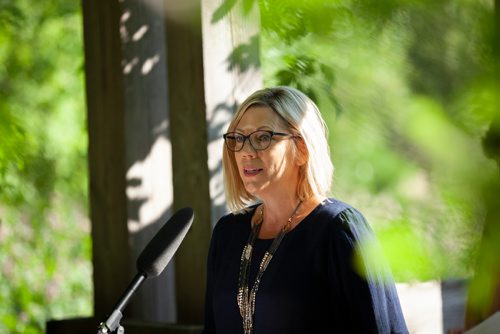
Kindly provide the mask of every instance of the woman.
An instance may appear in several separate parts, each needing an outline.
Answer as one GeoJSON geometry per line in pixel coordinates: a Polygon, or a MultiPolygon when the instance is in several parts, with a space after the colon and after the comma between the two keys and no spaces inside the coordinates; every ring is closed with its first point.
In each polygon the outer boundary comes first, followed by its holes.
{"type": "Polygon", "coordinates": [[[221,218],[214,229],[208,259],[205,325],[204,333],[254,333],[258,334],[331,332],[336,333],[407,333],[394,284],[387,269],[380,265],[375,266],[366,256],[366,245],[373,245],[374,236],[362,215],[348,204],[325,196],[330,188],[333,171],[326,135],[326,127],[318,109],[310,99],[298,90],[286,86],[258,90],[244,101],[234,116],[224,137],[223,163],[227,202],[233,212],[221,218]]]}

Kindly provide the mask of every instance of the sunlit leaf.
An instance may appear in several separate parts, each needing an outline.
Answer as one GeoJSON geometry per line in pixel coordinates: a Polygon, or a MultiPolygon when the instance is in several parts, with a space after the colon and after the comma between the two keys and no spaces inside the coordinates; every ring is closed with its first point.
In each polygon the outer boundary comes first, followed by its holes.
{"type": "Polygon", "coordinates": [[[222,4],[215,10],[212,16],[211,22],[212,24],[216,23],[222,19],[224,17],[229,14],[229,12],[233,9],[236,4],[238,0],[224,0],[222,4]]]}

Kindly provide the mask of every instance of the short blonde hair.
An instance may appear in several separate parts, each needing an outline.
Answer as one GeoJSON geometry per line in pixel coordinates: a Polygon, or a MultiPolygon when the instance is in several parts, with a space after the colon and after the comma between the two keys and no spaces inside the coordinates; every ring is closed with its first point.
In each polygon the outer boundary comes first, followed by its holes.
{"type": "MultiPolygon", "coordinates": [[[[303,93],[296,89],[284,86],[260,89],[255,92],[244,101],[239,107],[228,127],[228,132],[233,132],[245,112],[252,106],[267,106],[280,116],[291,133],[300,137],[304,144],[307,158],[305,163],[300,169],[299,182],[297,188],[297,196],[303,200],[314,196],[325,197],[330,190],[334,169],[330,156],[330,151],[327,139],[328,131],[320,112],[314,102],[303,93]]],[[[239,211],[258,199],[246,191],[238,170],[234,153],[224,145],[223,152],[223,166],[225,190],[228,207],[234,211],[239,211]]],[[[297,154],[297,144],[294,140],[293,151],[297,154]]]]}

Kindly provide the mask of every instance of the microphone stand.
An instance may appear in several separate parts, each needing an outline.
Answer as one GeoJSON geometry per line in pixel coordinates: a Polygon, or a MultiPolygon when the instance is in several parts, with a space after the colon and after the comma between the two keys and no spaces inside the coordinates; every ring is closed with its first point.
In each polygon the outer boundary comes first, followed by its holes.
{"type": "Polygon", "coordinates": [[[106,334],[111,333],[124,334],[126,329],[120,324],[120,322],[123,316],[123,311],[125,307],[128,303],[131,297],[137,289],[143,282],[147,277],[144,273],[139,273],[138,272],[121,297],[119,301],[114,308],[114,310],[105,322],[101,322],[98,328],[97,334],[106,334]]]}
{"type": "Polygon", "coordinates": [[[129,300],[133,294],[148,276],[153,277],[158,276],[166,266],[179,246],[180,243],[185,236],[193,221],[194,216],[192,208],[187,207],[180,210],[173,216],[167,222],[157,233],[148,244],[139,256],[136,262],[138,272],[121,297],[110,316],[105,321],[100,323],[97,334],[102,334],[115,333],[124,334],[125,331],[120,322],[123,316],[123,311],[129,300]]]}

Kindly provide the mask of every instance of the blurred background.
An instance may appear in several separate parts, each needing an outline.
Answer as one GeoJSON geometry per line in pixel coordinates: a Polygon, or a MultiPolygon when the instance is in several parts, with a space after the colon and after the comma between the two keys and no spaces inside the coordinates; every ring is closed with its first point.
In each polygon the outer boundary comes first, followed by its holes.
{"type": "MultiPolygon", "coordinates": [[[[485,148],[484,139],[498,110],[494,32],[495,2],[486,0],[414,1],[252,0],[222,1],[212,18],[214,24],[237,8],[245,14],[258,8],[260,15],[260,35],[252,43],[259,43],[259,63],[251,63],[243,45],[233,51],[228,61],[239,66],[260,66],[265,86],[288,85],[299,88],[315,100],[327,121],[335,171],[332,195],[353,205],[365,214],[380,240],[397,282],[407,284],[452,281],[467,282],[473,274],[489,200],[497,203],[495,183],[499,180],[498,167],[485,148]]],[[[93,315],[92,247],[88,192],[87,132],[82,14],[81,3],[72,1],[1,0],[0,8],[0,333],[44,333],[47,319],[93,315]]]]}

